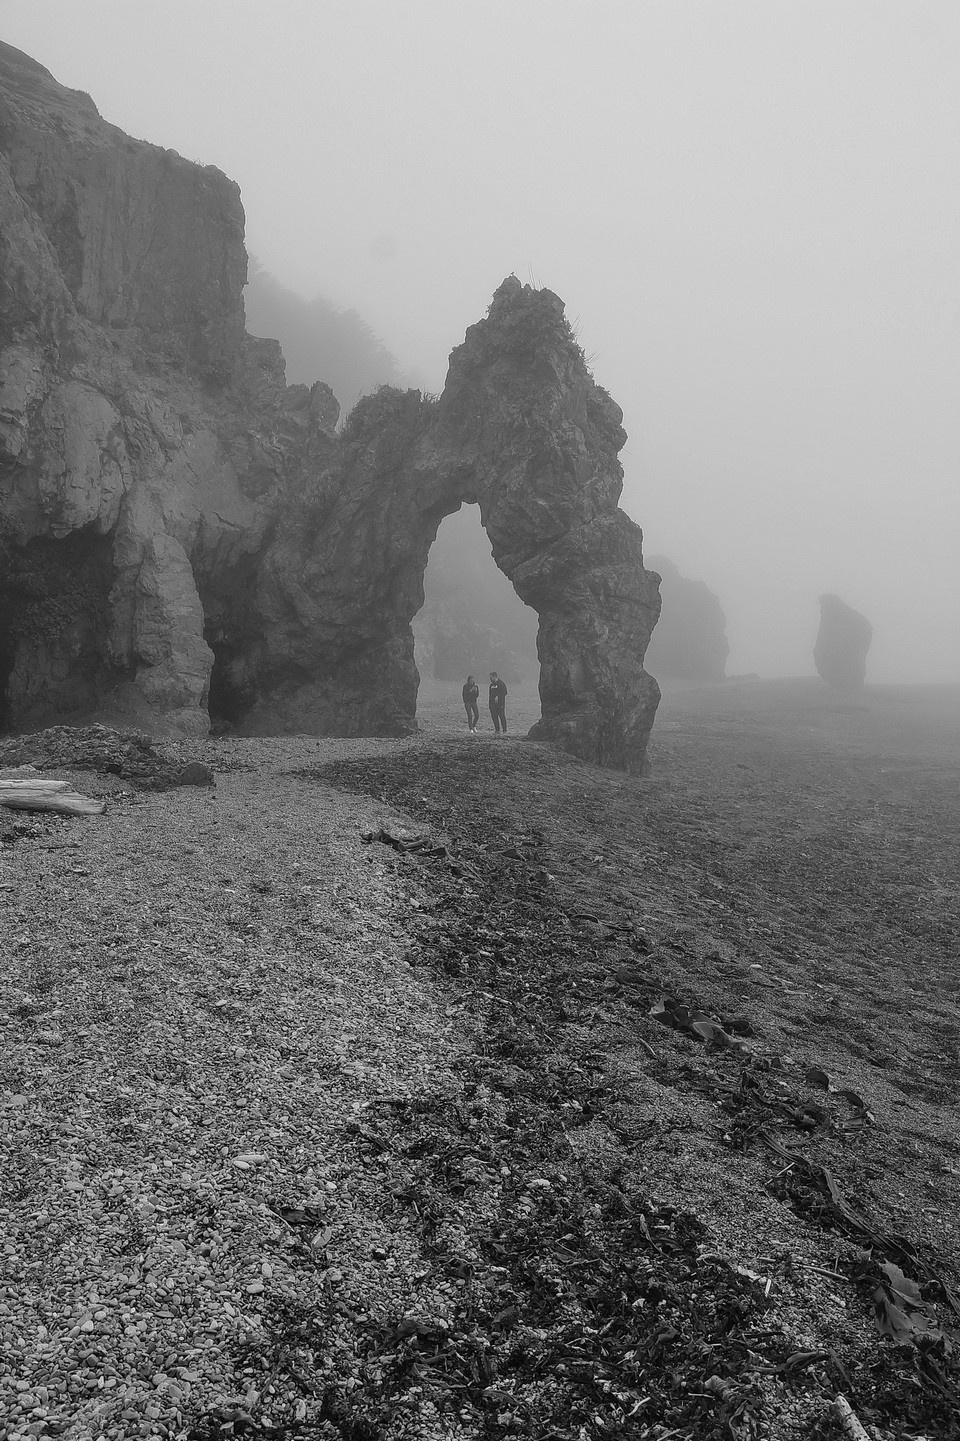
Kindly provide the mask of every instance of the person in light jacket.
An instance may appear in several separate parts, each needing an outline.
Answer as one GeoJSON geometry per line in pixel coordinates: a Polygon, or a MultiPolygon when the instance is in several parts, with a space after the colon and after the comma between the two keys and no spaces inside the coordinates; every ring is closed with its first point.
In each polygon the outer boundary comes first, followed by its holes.
{"type": "Polygon", "coordinates": [[[479,688],[473,676],[469,674],[462,689],[462,696],[468,722],[468,729],[471,734],[476,734],[479,720],[479,688]]]}

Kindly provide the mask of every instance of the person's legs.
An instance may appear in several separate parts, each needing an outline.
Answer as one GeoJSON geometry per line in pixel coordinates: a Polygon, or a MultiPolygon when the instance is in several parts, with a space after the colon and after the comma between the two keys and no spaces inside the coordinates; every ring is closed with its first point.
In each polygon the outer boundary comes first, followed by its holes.
{"type": "Polygon", "coordinates": [[[495,732],[499,734],[500,730],[500,721],[498,709],[494,704],[489,707],[491,716],[494,726],[495,732]]]}
{"type": "Polygon", "coordinates": [[[507,732],[507,724],[505,714],[505,702],[502,702],[498,708],[500,725],[504,734],[507,732]]]}

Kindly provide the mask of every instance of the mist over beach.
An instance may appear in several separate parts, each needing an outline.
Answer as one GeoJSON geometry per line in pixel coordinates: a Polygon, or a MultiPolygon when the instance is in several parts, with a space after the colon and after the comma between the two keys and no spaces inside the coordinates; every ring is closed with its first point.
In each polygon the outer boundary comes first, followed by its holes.
{"type": "Polygon", "coordinates": [[[278,280],[308,300],[319,294],[363,317],[412,383],[440,391],[449,353],[510,271],[563,297],[594,372],[625,412],[624,507],[643,526],[648,552],[665,555],[718,594],[729,622],[730,673],[810,674],[819,594],[834,591],[873,620],[872,681],[960,680],[960,583],[957,568],[960,344],[960,209],[955,178],[960,160],[960,11],[938,0],[763,3],[592,3],[381,4],[168,0],[156,7],[7,0],[0,11],[4,37],[45,63],[63,83],[92,92],[106,120],[225,172],[241,185],[250,249],[278,280]]]}

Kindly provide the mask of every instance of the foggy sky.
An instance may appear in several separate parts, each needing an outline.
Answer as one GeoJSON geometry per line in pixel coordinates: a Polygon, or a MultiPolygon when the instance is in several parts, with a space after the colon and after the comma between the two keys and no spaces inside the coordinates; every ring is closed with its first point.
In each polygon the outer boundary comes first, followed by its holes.
{"type": "Polygon", "coordinates": [[[868,680],[960,680],[960,83],[960,7],[955,0],[268,0],[0,0],[0,36],[45,64],[62,83],[90,92],[104,117],[130,133],[222,169],[242,186],[249,249],[287,285],[355,307],[428,390],[442,389],[447,357],[507,273],[554,289],[565,301],[596,376],[626,412],[624,507],[643,525],[647,552],[661,552],[718,592],[729,620],[731,673],[810,674],[820,591],[835,590],[875,623],[868,680]]]}

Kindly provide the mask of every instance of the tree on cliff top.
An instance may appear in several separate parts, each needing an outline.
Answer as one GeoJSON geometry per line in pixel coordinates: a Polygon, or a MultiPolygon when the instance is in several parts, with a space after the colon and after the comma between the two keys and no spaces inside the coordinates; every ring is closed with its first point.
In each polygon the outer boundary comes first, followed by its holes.
{"type": "Polygon", "coordinates": [[[404,385],[398,361],[356,310],[343,309],[321,293],[309,301],[289,289],[250,257],[249,278],[244,294],[248,333],[280,340],[286,362],[288,383],[311,384],[319,379],[330,385],[345,411],[349,411],[360,396],[383,384],[404,385]]]}

